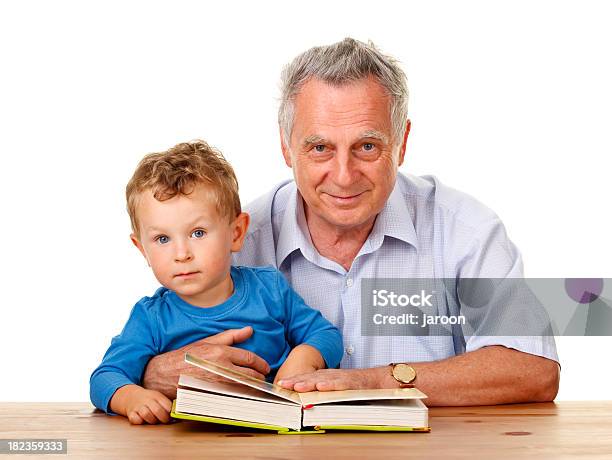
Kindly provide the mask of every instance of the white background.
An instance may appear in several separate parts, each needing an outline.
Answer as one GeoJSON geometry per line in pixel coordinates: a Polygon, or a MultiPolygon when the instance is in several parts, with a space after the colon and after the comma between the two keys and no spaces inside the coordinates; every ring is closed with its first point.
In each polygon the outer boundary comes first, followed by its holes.
{"type": "MultiPolygon", "coordinates": [[[[279,71],[287,61],[310,46],[333,43],[347,36],[373,41],[384,51],[400,59],[409,79],[412,128],[403,172],[436,175],[445,183],[475,196],[498,213],[524,257],[527,277],[612,277],[611,143],[612,79],[610,8],[606,2],[585,1],[563,2],[458,2],[336,1],[285,3],[125,2],[6,2],[0,8],[0,130],[2,219],[0,230],[3,244],[1,269],[0,400],[87,401],[89,376],[139,297],[151,294],[158,285],[128,238],[130,224],[124,208],[124,187],[141,155],[201,136],[222,150],[237,170],[244,203],[254,199],[291,173],[281,161],[276,123],[279,71]]],[[[559,399],[610,399],[609,337],[557,338],[563,368],[559,399]]]]}

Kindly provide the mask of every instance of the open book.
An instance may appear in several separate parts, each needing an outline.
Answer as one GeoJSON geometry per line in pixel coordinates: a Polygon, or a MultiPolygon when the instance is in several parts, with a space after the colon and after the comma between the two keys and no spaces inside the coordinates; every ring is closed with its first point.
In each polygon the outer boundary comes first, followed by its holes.
{"type": "Polygon", "coordinates": [[[385,431],[429,431],[427,408],[421,400],[427,396],[416,388],[396,389],[354,390],[298,393],[221,366],[186,353],[186,362],[228,379],[234,383],[204,381],[191,376],[181,375],[171,415],[176,418],[272,430],[282,433],[299,432],[322,432],[333,429],[385,431]]]}

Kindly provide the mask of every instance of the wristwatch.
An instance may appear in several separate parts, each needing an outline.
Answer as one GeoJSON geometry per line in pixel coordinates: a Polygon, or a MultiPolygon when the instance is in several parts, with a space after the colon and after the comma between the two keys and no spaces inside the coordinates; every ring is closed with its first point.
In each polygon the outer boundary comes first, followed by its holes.
{"type": "Polygon", "coordinates": [[[415,369],[411,366],[407,364],[403,363],[390,363],[389,366],[391,366],[391,374],[395,380],[399,382],[400,388],[413,388],[417,375],[415,369]]]}

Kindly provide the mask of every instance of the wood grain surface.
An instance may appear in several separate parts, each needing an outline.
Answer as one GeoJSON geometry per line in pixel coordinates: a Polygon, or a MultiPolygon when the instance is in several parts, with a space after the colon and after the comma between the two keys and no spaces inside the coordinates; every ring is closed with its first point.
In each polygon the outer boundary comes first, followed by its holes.
{"type": "MultiPolygon", "coordinates": [[[[0,403],[0,438],[62,438],[68,440],[68,456],[78,458],[131,458],[154,459],[182,458],[333,459],[453,458],[494,459],[536,458],[540,459],[587,458],[612,459],[612,401],[593,402],[589,401],[474,407],[430,408],[431,433],[390,433],[330,432],[320,435],[280,435],[245,429],[227,428],[195,422],[179,422],[168,425],[132,426],[124,418],[109,416],[97,411],[88,403],[0,403]]],[[[39,455],[48,460],[66,455],[39,455]]],[[[11,456],[10,458],[37,458],[33,455],[11,456]]]]}

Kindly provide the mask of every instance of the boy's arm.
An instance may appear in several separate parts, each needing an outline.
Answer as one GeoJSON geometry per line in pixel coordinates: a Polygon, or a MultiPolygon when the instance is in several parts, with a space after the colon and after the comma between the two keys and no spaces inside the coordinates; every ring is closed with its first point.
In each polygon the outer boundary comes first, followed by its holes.
{"type": "MultiPolygon", "coordinates": [[[[147,303],[153,299],[144,299],[135,305],[124,328],[120,334],[114,338],[101,363],[92,374],[90,380],[90,395],[92,403],[98,408],[108,413],[120,413],[113,410],[111,406],[111,400],[118,391],[125,397],[131,389],[125,387],[133,387],[140,383],[143,371],[149,359],[158,352],[154,342],[154,336],[147,313],[147,303]]],[[[115,402],[123,400],[119,397],[115,402]]]]}
{"type": "MultiPolygon", "coordinates": [[[[287,359],[289,363],[287,367],[297,367],[302,359],[303,361],[302,367],[320,366],[316,368],[334,368],[338,366],[343,354],[343,344],[341,335],[338,329],[325,319],[319,311],[309,307],[299,295],[289,285],[281,273],[277,272],[278,285],[285,310],[285,328],[289,345],[294,348],[287,359]]],[[[285,374],[284,364],[281,368],[285,374]]]]}
{"type": "Polygon", "coordinates": [[[274,381],[276,383],[283,378],[315,371],[326,367],[325,362],[319,350],[307,344],[302,344],[292,349],[287,358],[277,372],[274,381]]]}

